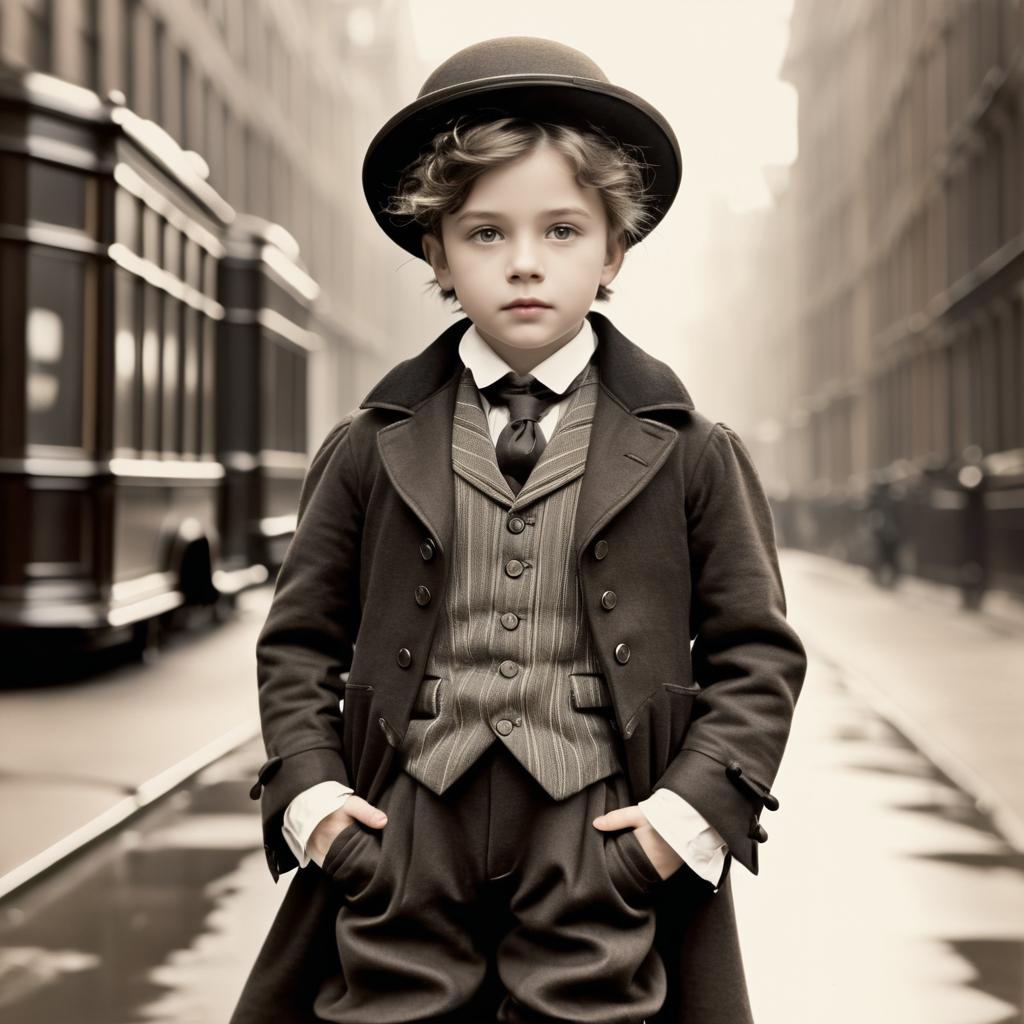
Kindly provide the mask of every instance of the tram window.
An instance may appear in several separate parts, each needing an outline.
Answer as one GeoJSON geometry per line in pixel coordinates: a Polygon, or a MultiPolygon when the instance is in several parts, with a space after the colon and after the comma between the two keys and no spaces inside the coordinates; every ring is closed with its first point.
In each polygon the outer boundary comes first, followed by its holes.
{"type": "Polygon", "coordinates": [[[181,240],[181,234],[172,224],[164,222],[164,243],[163,247],[164,269],[179,280],[183,279],[181,240]]]}
{"type": "Polygon", "coordinates": [[[149,207],[143,206],[143,247],[141,255],[159,267],[161,264],[161,217],[149,207]]]}
{"type": "Polygon", "coordinates": [[[142,393],[142,450],[151,456],[159,450],[160,408],[160,293],[148,283],[143,286],[143,301],[144,325],[142,335],[141,377],[142,393]]]}
{"type": "Polygon", "coordinates": [[[28,258],[28,298],[25,336],[26,352],[26,427],[28,443],[82,447],[82,391],[85,258],[76,254],[30,248],[28,258]]]}
{"type": "Polygon", "coordinates": [[[126,451],[135,451],[135,399],[136,365],[135,310],[135,279],[126,271],[119,269],[115,273],[115,402],[113,411],[114,423],[114,443],[117,448],[126,451]]]}
{"type": "Polygon", "coordinates": [[[201,386],[200,455],[211,456],[215,453],[215,397],[216,369],[215,354],[216,331],[217,323],[208,317],[201,316],[201,386]]]}
{"type": "Polygon", "coordinates": [[[195,290],[200,290],[200,246],[190,238],[184,238],[184,280],[187,285],[195,290]]]}
{"type": "Polygon", "coordinates": [[[95,219],[87,216],[89,178],[80,172],[40,162],[33,162],[30,166],[28,176],[28,220],[69,227],[83,231],[95,224],[95,219]]]}
{"type": "Polygon", "coordinates": [[[216,282],[218,265],[218,261],[214,256],[204,250],[202,253],[202,268],[203,292],[207,297],[216,298],[217,294],[216,282]]]}
{"type": "Polygon", "coordinates": [[[182,350],[183,362],[181,393],[182,407],[182,449],[184,453],[198,454],[200,405],[199,400],[200,374],[199,313],[192,307],[183,304],[182,350]]]}
{"type": "Polygon", "coordinates": [[[294,363],[292,353],[282,345],[276,345],[276,369],[275,394],[277,414],[275,418],[276,435],[274,447],[278,450],[287,451],[292,450],[293,442],[292,429],[294,413],[294,363]]]}
{"type": "Polygon", "coordinates": [[[178,326],[179,314],[179,301],[164,292],[162,296],[163,308],[162,369],[161,380],[162,399],[161,404],[163,417],[161,437],[164,454],[173,454],[180,451],[181,441],[180,433],[181,367],[178,326]]]}
{"type": "Polygon", "coordinates": [[[291,450],[297,452],[305,452],[307,445],[306,435],[307,385],[308,359],[304,353],[295,353],[294,357],[296,366],[295,375],[295,405],[293,413],[293,442],[291,450]]]}
{"type": "Polygon", "coordinates": [[[115,240],[137,254],[142,252],[141,233],[140,201],[130,193],[122,189],[118,189],[116,194],[115,213],[115,240]]]}

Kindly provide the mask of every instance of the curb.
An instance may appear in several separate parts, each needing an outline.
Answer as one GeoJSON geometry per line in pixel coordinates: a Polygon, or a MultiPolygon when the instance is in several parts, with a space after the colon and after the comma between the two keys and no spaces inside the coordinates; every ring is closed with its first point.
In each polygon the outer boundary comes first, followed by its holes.
{"type": "Polygon", "coordinates": [[[259,721],[249,720],[235,727],[175,764],[139,785],[131,794],[120,799],[110,808],[73,832],[0,877],[0,900],[4,899],[110,832],[176,789],[214,762],[260,734],[259,721]]]}

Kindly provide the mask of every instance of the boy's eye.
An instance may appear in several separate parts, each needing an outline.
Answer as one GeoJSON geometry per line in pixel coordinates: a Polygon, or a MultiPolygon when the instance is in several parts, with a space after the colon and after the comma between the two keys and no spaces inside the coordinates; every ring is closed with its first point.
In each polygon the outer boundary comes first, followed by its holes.
{"type": "MultiPolygon", "coordinates": [[[[478,229],[471,233],[470,238],[476,238],[484,242],[488,242],[494,240],[494,236],[501,234],[494,228],[485,226],[478,229]]],[[[556,236],[557,240],[566,240],[579,233],[575,228],[567,224],[560,224],[552,227],[549,231],[556,232],[568,232],[568,234],[560,234],[556,236]]]]}

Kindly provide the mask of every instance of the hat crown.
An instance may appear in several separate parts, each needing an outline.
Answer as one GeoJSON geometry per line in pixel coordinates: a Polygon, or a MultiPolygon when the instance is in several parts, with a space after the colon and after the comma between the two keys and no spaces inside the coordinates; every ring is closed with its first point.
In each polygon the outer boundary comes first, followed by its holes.
{"type": "Polygon", "coordinates": [[[419,99],[442,90],[482,79],[497,78],[518,75],[550,75],[589,79],[607,84],[609,80],[600,67],[584,53],[563,43],[539,37],[523,36],[507,36],[485,40],[466,47],[449,57],[431,73],[418,94],[419,99]]]}

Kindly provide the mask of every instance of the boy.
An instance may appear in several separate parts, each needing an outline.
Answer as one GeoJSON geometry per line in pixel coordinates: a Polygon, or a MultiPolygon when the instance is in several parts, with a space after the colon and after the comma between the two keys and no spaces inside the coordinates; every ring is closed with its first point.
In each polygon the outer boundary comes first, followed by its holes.
{"type": "Polygon", "coordinates": [[[311,464],[300,500],[299,521],[258,646],[261,715],[268,753],[252,795],[261,798],[271,874],[300,866],[239,1001],[233,1021],[729,1022],[750,1020],[727,871],[734,856],[756,874],[761,809],[779,806],[771,792],[807,665],[803,646],[787,621],[769,508],[746,449],[731,428],[700,416],[675,373],[622,336],[591,304],[606,297],[627,250],[662,219],[678,189],[680,160],[672,129],[652,107],[608,80],[586,55],[551,41],[513,36],[469,46],[437,68],[412,104],[378,132],[364,163],[364,186],[378,222],[395,241],[429,261],[444,296],[457,298],[468,315],[392,372],[330,432],[311,464]]]}

